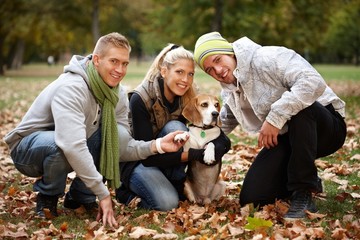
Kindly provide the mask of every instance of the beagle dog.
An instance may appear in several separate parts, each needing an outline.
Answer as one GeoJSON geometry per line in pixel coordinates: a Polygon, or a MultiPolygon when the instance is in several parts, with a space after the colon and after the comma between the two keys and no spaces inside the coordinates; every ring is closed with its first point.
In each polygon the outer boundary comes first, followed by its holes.
{"type": "Polygon", "coordinates": [[[215,146],[211,141],[217,138],[221,132],[220,128],[221,124],[219,117],[220,105],[218,98],[205,94],[200,94],[191,100],[184,108],[182,114],[191,123],[189,126],[189,132],[185,132],[181,134],[176,135],[174,139],[176,141],[181,141],[185,139],[188,134],[190,136],[184,147],[184,151],[188,151],[190,148],[201,149],[205,148],[204,155],[204,161],[206,164],[196,161],[189,162],[187,172],[187,177],[184,188],[184,193],[191,202],[195,202],[199,204],[208,204],[213,200],[218,200],[225,192],[225,182],[219,179],[219,175],[221,168],[221,161],[216,162],[215,157],[215,146]]]}

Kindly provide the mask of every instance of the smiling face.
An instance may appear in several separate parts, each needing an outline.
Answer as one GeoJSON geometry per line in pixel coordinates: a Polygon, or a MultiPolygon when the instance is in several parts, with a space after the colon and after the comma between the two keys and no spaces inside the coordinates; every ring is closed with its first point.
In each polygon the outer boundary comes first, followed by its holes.
{"type": "Polygon", "coordinates": [[[126,74],[129,62],[130,56],[130,51],[123,47],[117,47],[113,46],[106,51],[102,54],[93,54],[93,63],[99,74],[105,83],[110,87],[115,87],[119,84],[126,74]]]}
{"type": "Polygon", "coordinates": [[[234,55],[222,54],[217,54],[213,55],[207,56],[203,63],[203,68],[205,72],[217,80],[217,81],[228,84],[234,83],[236,80],[235,76],[233,74],[234,69],[235,71],[236,65],[236,60],[234,55]]]}
{"type": "Polygon", "coordinates": [[[161,74],[164,79],[164,93],[166,98],[169,102],[173,102],[175,96],[183,96],[189,89],[192,86],[195,70],[194,60],[184,59],[179,59],[173,64],[167,67],[165,66],[161,68],[161,74]]]}

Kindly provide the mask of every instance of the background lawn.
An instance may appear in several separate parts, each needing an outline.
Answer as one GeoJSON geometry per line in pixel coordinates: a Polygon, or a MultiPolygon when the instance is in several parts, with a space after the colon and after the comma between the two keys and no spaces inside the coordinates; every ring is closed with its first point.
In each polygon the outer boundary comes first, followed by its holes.
{"type": "MultiPolygon", "coordinates": [[[[360,215],[360,177],[359,173],[360,163],[359,137],[360,129],[360,68],[351,66],[321,65],[315,66],[335,92],[346,101],[347,114],[348,136],[345,145],[340,150],[328,157],[317,160],[317,165],[325,187],[325,192],[316,196],[316,200],[319,210],[319,215],[310,215],[309,219],[293,223],[284,222],[281,216],[287,208],[286,203],[280,201],[263,209],[252,209],[250,205],[241,209],[238,203],[238,196],[243,178],[254,157],[259,150],[256,146],[256,137],[247,135],[238,128],[231,134],[232,148],[223,160],[222,176],[228,184],[226,196],[219,201],[206,206],[199,206],[185,202],[180,204],[179,208],[166,212],[149,211],[136,208],[136,201],[130,207],[115,203],[120,227],[116,231],[105,228],[95,222],[95,216],[87,214],[81,209],[70,211],[62,207],[62,198],[59,205],[60,217],[45,221],[33,217],[36,196],[32,191],[32,183],[36,180],[19,174],[13,167],[6,144],[1,140],[5,134],[16,126],[38,93],[61,73],[63,66],[58,65],[50,67],[46,65],[34,64],[24,66],[20,71],[8,71],[5,76],[0,77],[0,212],[0,238],[11,239],[16,237],[25,238],[61,238],[90,239],[95,237],[99,239],[119,239],[138,238],[181,239],[249,239],[261,236],[276,238],[280,236],[287,238],[303,237],[308,238],[312,237],[327,239],[360,239],[359,221],[360,215]],[[249,226],[249,216],[271,222],[270,227],[260,221],[248,231],[244,229],[249,226]]],[[[134,62],[129,65],[128,73],[122,83],[129,91],[141,82],[150,63],[146,62],[138,63],[134,62]]],[[[195,79],[202,92],[219,95],[220,85],[197,68],[195,79]]]]}

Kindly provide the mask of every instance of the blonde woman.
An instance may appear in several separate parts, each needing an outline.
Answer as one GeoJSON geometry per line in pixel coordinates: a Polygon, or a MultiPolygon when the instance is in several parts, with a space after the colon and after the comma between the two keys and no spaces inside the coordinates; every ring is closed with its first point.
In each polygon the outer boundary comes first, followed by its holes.
{"type": "MultiPolygon", "coordinates": [[[[146,75],[144,80],[130,95],[131,124],[133,132],[133,137],[138,140],[151,140],[177,130],[187,130],[186,121],[181,114],[184,106],[191,98],[195,96],[195,89],[193,84],[195,69],[195,64],[192,53],[181,46],[169,44],[156,57],[146,75]]],[[[140,206],[144,208],[165,211],[169,210],[178,206],[179,200],[185,200],[183,193],[184,182],[186,176],[185,169],[188,161],[196,160],[203,161],[203,150],[191,149],[187,152],[180,151],[173,153],[158,154],[148,158],[144,161],[120,163],[122,187],[116,190],[116,196],[118,201],[126,204],[136,196],[141,198],[140,206]]],[[[218,158],[221,158],[227,152],[230,147],[230,141],[223,133],[219,138],[214,141],[218,158]]]]}

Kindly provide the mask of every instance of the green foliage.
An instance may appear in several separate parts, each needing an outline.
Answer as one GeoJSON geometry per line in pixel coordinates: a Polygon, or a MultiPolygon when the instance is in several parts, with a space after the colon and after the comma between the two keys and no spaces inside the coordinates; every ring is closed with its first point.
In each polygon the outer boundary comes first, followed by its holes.
{"type": "Polygon", "coordinates": [[[251,217],[247,217],[247,219],[248,223],[245,225],[245,229],[250,230],[256,230],[262,228],[267,228],[272,227],[273,223],[271,221],[262,219],[261,218],[251,217]]]}
{"type": "MultiPolygon", "coordinates": [[[[162,0],[109,0],[100,2],[98,20],[101,34],[117,31],[128,37],[133,47],[133,55],[139,58],[146,55],[154,55],[169,42],[181,44],[192,51],[197,37],[208,31],[219,30],[229,41],[233,41],[243,36],[247,36],[263,45],[283,45],[293,49],[314,61],[329,61],[359,63],[360,45],[359,15],[360,9],[359,1],[353,0],[344,1],[340,0],[329,1],[325,0],[301,0],[297,1],[283,0],[240,0],[217,1],[201,0],[197,1],[183,0],[168,1],[162,0]],[[215,21],[216,17],[220,18],[220,26],[216,27],[215,21]]],[[[44,59],[50,54],[59,56],[67,51],[78,54],[84,54],[92,51],[94,40],[91,31],[93,7],[93,1],[87,0],[61,1],[24,0],[3,0],[0,9],[2,20],[0,28],[0,64],[13,53],[18,39],[25,42],[24,62],[44,59]]]]}
{"type": "Polygon", "coordinates": [[[324,41],[330,51],[329,52],[332,56],[336,62],[342,62],[343,59],[347,62],[351,62],[355,57],[356,65],[360,64],[360,17],[360,1],[352,0],[354,1],[346,1],[339,9],[335,14],[331,15],[329,27],[324,38],[324,41]]]}

